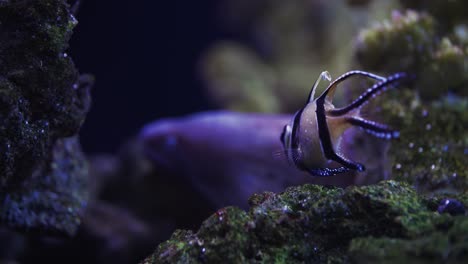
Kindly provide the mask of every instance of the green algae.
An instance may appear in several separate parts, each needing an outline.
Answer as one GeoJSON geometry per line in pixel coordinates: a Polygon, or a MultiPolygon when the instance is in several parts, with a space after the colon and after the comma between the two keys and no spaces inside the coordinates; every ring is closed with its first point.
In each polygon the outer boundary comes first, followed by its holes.
{"type": "Polygon", "coordinates": [[[388,238],[377,238],[373,237],[359,238],[352,240],[349,248],[349,252],[355,262],[362,263],[462,263],[466,262],[468,251],[467,238],[468,240],[468,219],[465,215],[449,219],[446,223],[441,224],[437,231],[428,234],[414,239],[388,238]]]}
{"type": "Polygon", "coordinates": [[[32,230],[51,233],[73,234],[79,223],[79,212],[85,204],[86,192],[85,186],[87,167],[85,159],[80,149],[76,136],[89,109],[90,101],[89,91],[92,81],[88,76],[80,76],[71,59],[65,52],[68,47],[68,41],[77,22],[70,12],[66,1],[58,0],[30,1],[15,1],[0,1],[0,170],[0,223],[21,230],[32,230]]]}
{"type": "Polygon", "coordinates": [[[289,188],[281,194],[267,193],[254,195],[251,200],[251,208],[247,213],[239,209],[231,207],[222,209],[207,219],[196,233],[189,231],[176,231],[170,239],[160,245],[154,254],[142,263],[215,263],[220,261],[226,263],[302,263],[349,262],[354,260],[393,257],[383,252],[377,256],[380,247],[391,247],[395,241],[409,242],[407,255],[397,255],[404,260],[410,260],[413,253],[426,250],[437,255],[444,249],[453,253],[449,258],[458,259],[468,249],[468,245],[462,232],[468,227],[464,216],[453,217],[447,214],[442,215],[432,210],[428,205],[428,198],[417,194],[415,190],[407,184],[394,181],[385,181],[373,186],[351,187],[344,189],[312,185],[289,188]],[[438,245],[444,241],[451,242],[432,252],[429,245],[438,245]],[[378,244],[373,241],[383,241],[378,244]]]}

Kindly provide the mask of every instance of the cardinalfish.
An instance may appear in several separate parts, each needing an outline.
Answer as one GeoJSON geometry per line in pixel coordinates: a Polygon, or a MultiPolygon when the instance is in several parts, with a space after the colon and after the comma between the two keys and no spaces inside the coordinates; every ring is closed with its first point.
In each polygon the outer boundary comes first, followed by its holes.
{"type": "Polygon", "coordinates": [[[399,132],[391,129],[386,125],[365,119],[361,114],[361,107],[373,97],[390,86],[395,86],[408,76],[404,73],[399,73],[392,75],[387,78],[363,71],[350,71],[333,80],[321,95],[314,99],[316,89],[321,79],[331,81],[330,73],[324,71],[314,83],[305,106],[295,113],[290,123],[284,126],[281,136],[281,140],[287,158],[301,170],[309,172],[312,176],[330,176],[351,171],[361,172],[365,170],[365,166],[346,157],[340,151],[340,145],[345,131],[352,126],[358,127],[373,136],[385,139],[399,138],[399,132]],[[353,76],[362,76],[379,81],[368,89],[349,105],[336,109],[332,102],[336,87],[342,82],[353,76]],[[332,160],[341,165],[331,167],[332,160]]]}

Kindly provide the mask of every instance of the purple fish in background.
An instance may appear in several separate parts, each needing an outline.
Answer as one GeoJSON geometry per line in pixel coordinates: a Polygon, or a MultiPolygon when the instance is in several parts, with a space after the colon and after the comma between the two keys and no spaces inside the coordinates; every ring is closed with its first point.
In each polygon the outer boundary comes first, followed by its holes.
{"type": "Polygon", "coordinates": [[[308,183],[339,186],[343,187],[355,183],[356,172],[351,172],[324,178],[312,176],[305,172],[298,170],[294,165],[287,161],[280,138],[283,128],[291,119],[291,115],[252,114],[221,111],[194,114],[184,118],[164,119],[159,120],[144,127],[140,135],[144,145],[145,152],[154,163],[155,167],[170,171],[172,175],[184,177],[199,191],[219,207],[231,205],[235,205],[246,208],[248,199],[253,193],[260,193],[264,191],[280,192],[289,186],[308,183]]]}

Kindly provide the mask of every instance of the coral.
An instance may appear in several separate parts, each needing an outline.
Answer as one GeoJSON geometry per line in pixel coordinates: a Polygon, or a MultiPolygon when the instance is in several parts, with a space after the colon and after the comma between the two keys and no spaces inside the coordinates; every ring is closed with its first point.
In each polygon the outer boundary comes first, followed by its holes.
{"type": "Polygon", "coordinates": [[[397,11],[393,12],[391,21],[386,20],[368,29],[361,31],[357,40],[356,51],[356,58],[360,65],[368,70],[386,72],[404,71],[414,74],[417,79],[415,83],[421,97],[426,100],[434,100],[447,93],[448,90],[460,95],[466,95],[465,87],[468,83],[468,51],[463,39],[463,27],[458,27],[446,32],[440,30],[441,26],[439,21],[427,13],[408,10],[404,13],[397,11]]]}
{"type": "Polygon", "coordinates": [[[92,80],[85,76],[80,78],[70,57],[65,53],[72,30],[77,22],[68,9],[68,5],[65,1],[57,0],[31,1],[8,1],[0,1],[0,151],[0,200],[3,201],[0,211],[2,216],[1,221],[18,228],[54,230],[58,232],[72,233],[79,221],[75,211],[82,207],[84,189],[82,185],[85,167],[83,157],[75,139],[66,139],[76,135],[84,119],[90,104],[89,90],[92,80]]]}
{"type": "Polygon", "coordinates": [[[390,72],[400,71],[410,69],[428,60],[427,56],[433,46],[432,42],[436,31],[433,18],[426,14],[420,14],[413,11],[409,11],[404,15],[396,11],[392,15],[392,20],[381,22],[368,29],[362,30],[358,36],[356,46],[356,55],[359,63],[366,68],[381,71],[384,69],[390,72]]]}
{"type": "Polygon", "coordinates": [[[428,205],[428,199],[417,194],[414,189],[406,184],[393,181],[386,181],[373,186],[351,187],[344,189],[310,185],[289,188],[281,194],[265,193],[253,196],[250,201],[251,207],[247,213],[234,207],[228,207],[218,211],[205,221],[197,232],[179,230],[174,233],[171,239],[161,244],[153,255],[147,258],[143,263],[215,263],[220,261],[230,263],[300,263],[347,262],[359,260],[388,260],[395,256],[401,260],[408,261],[414,258],[423,259],[426,253],[435,260],[460,260],[468,248],[466,241],[467,222],[465,216],[452,216],[435,212],[428,205]],[[389,248],[388,254],[379,247],[389,248]],[[402,249],[405,254],[398,254],[398,248],[402,249]]]}

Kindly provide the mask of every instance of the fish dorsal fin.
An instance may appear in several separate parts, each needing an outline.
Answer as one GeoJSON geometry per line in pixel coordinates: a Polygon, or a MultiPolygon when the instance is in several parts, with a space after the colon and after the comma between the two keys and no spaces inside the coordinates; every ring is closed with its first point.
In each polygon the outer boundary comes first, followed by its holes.
{"type": "Polygon", "coordinates": [[[328,88],[327,86],[327,93],[328,93],[325,99],[327,99],[325,100],[331,103],[333,99],[336,89],[338,83],[334,82],[333,83],[332,82],[328,88]]]}
{"type": "Polygon", "coordinates": [[[371,79],[377,80],[382,82],[386,80],[384,77],[370,73],[362,71],[356,70],[352,71],[350,71],[340,76],[332,82],[331,83],[320,96],[321,98],[323,95],[325,101],[332,102],[333,97],[335,93],[336,88],[338,85],[340,83],[352,76],[362,76],[367,77],[371,79]]]}
{"type": "Polygon", "coordinates": [[[313,101],[315,96],[316,88],[317,88],[319,84],[321,79],[329,81],[331,81],[331,76],[329,72],[327,71],[323,71],[319,76],[316,81],[315,81],[310,93],[309,96],[307,103],[309,103],[313,101]]]}
{"type": "Polygon", "coordinates": [[[335,80],[329,84],[329,85],[324,91],[321,96],[324,96],[325,94],[325,101],[332,103],[332,102],[338,83],[340,83],[342,79],[340,78],[343,76],[341,76],[335,80]]]}

